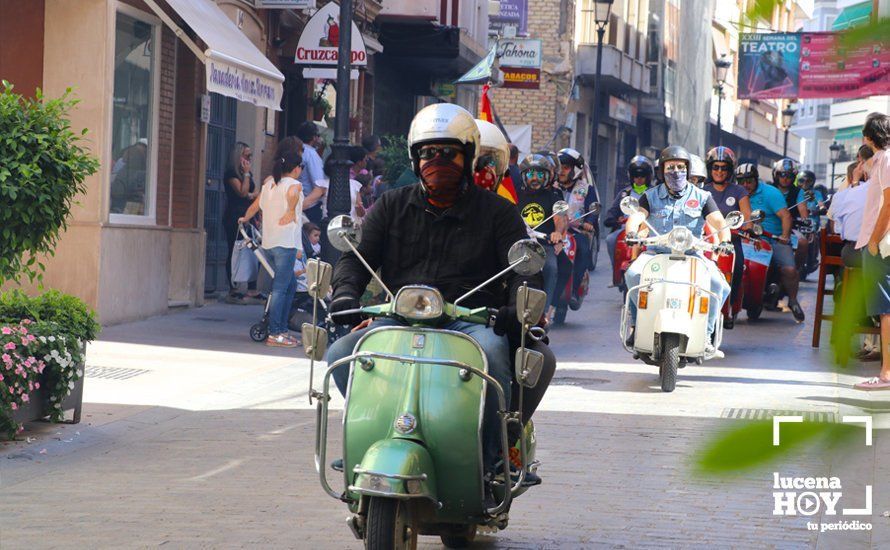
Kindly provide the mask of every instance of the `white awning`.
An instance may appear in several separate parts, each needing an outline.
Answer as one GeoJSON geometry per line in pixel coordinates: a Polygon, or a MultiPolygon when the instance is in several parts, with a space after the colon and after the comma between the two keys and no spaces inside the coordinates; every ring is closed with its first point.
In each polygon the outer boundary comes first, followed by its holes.
{"type": "Polygon", "coordinates": [[[149,7],[186,43],[205,65],[207,90],[273,110],[279,110],[283,92],[284,76],[271,62],[239,29],[212,0],[165,0],[169,5],[208,46],[203,52],[153,0],[145,0],[149,7]]]}

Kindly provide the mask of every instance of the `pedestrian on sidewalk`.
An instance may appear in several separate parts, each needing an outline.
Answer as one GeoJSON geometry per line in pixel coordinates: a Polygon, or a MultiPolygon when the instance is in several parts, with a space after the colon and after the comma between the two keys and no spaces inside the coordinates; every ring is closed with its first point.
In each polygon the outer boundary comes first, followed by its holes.
{"type": "Polygon", "coordinates": [[[880,317],[882,365],[879,375],[856,385],[857,389],[867,390],[890,389],[890,294],[890,155],[887,150],[890,145],[890,116],[873,112],[867,118],[862,131],[864,143],[874,151],[874,156],[866,162],[865,171],[868,175],[865,211],[856,248],[861,250],[863,255],[863,272],[867,293],[867,314],[880,317]]]}
{"type": "Polygon", "coordinates": [[[299,139],[287,138],[280,143],[273,162],[273,175],[265,180],[260,193],[239,221],[245,222],[262,210],[264,219],[262,246],[275,272],[272,287],[269,315],[270,319],[270,330],[266,345],[278,347],[295,347],[299,342],[288,333],[288,319],[296,287],[294,272],[297,251],[302,249],[301,225],[303,193],[298,179],[301,173],[303,160],[301,153],[303,145],[299,139]]]}
{"type": "MultiPolygon", "coordinates": [[[[235,242],[239,240],[238,225],[238,219],[246,210],[259,193],[254,181],[251,169],[252,165],[252,151],[248,144],[236,141],[229,153],[223,178],[226,197],[226,205],[223,216],[222,223],[228,246],[226,264],[227,279],[231,286],[226,300],[230,303],[248,303],[245,299],[245,294],[232,283],[232,258],[235,242]]],[[[255,299],[256,295],[256,281],[247,283],[247,297],[255,299]]]]}

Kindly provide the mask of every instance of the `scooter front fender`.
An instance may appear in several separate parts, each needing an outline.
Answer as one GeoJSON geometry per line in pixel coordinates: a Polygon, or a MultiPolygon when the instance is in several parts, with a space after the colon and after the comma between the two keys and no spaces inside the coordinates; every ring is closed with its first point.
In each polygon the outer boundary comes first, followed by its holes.
{"type": "Polygon", "coordinates": [[[430,454],[425,447],[414,440],[395,438],[378,441],[370,446],[361,461],[353,470],[353,482],[348,488],[348,492],[363,496],[382,496],[401,499],[427,499],[438,505],[436,478],[434,463],[430,454]]]}

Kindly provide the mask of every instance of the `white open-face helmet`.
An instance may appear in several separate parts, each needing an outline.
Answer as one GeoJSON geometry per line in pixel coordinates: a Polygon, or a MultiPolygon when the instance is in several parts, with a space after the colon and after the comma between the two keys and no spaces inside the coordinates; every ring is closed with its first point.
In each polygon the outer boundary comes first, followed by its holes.
{"type": "Polygon", "coordinates": [[[690,154],[690,158],[688,174],[689,177],[700,177],[702,182],[707,179],[707,170],[706,165],[703,159],[697,155],[693,154],[690,154]]]}
{"type": "Polygon", "coordinates": [[[478,155],[480,139],[480,132],[472,115],[465,109],[455,104],[441,103],[428,106],[420,110],[415,116],[411,123],[408,135],[408,147],[415,174],[420,178],[420,161],[418,153],[420,146],[431,143],[453,143],[461,145],[464,151],[464,171],[467,181],[471,182],[476,159],[478,155]]]}
{"type": "Polygon", "coordinates": [[[498,180],[500,182],[508,167],[510,154],[509,143],[501,130],[494,124],[484,120],[476,119],[475,121],[480,133],[479,151],[477,159],[488,155],[492,156],[495,162],[495,168],[498,180]]]}

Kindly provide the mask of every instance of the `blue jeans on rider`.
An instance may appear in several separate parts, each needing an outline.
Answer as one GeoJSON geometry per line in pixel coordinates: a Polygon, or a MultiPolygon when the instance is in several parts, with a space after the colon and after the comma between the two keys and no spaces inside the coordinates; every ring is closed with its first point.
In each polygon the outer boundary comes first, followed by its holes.
{"type": "Polygon", "coordinates": [[[294,267],[297,248],[274,247],[269,249],[263,249],[275,273],[271,290],[269,312],[269,335],[276,335],[288,332],[288,319],[296,288],[296,278],[294,274],[294,267]]]}
{"type": "Polygon", "coordinates": [[[542,272],[543,280],[543,289],[547,296],[545,312],[549,309],[551,305],[555,305],[556,287],[558,272],[558,267],[557,258],[553,246],[549,244],[544,245],[546,253],[545,265],[542,272]]]}
{"type": "MultiPolygon", "coordinates": [[[[509,411],[511,393],[512,373],[509,343],[506,336],[497,336],[492,329],[483,325],[454,320],[440,328],[461,332],[470,336],[479,344],[486,356],[488,363],[488,373],[498,381],[505,393],[506,404],[509,411]]],[[[500,441],[500,420],[497,414],[498,408],[497,392],[491,387],[487,387],[483,424],[483,459],[486,472],[493,471],[502,449],[500,441]]],[[[396,320],[381,318],[373,321],[369,327],[349,334],[337,340],[328,350],[326,360],[329,365],[352,354],[360,338],[368,331],[374,328],[403,325],[396,320]]],[[[345,396],[350,374],[350,365],[344,364],[333,371],[332,376],[341,394],[345,396]]]]}
{"type": "Polygon", "coordinates": [[[616,248],[617,246],[617,241],[619,234],[622,229],[618,229],[611,232],[606,236],[606,240],[607,250],[610,261],[610,265],[614,268],[616,248]]]}
{"type": "MultiPolygon", "coordinates": [[[[718,295],[717,303],[710,301],[708,314],[708,334],[713,334],[722,307],[731,292],[730,286],[714,261],[704,260],[706,268],[710,277],[710,290],[718,295]]],[[[640,283],[642,271],[646,264],[655,254],[648,252],[643,252],[638,257],[629,267],[625,275],[625,282],[629,290],[640,283]]],[[[631,319],[631,325],[635,326],[637,312],[636,299],[638,291],[629,292],[629,311],[631,319]]]]}

